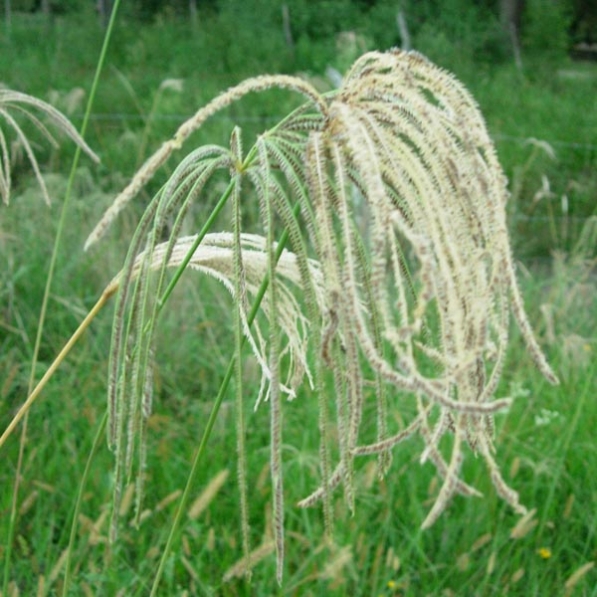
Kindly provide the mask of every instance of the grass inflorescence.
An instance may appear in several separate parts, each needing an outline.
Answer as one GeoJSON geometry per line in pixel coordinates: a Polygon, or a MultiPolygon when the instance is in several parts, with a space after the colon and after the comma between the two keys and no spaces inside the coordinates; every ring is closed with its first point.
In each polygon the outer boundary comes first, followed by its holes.
{"type": "MultiPolygon", "coordinates": [[[[478,107],[462,83],[414,52],[367,53],[352,66],[338,91],[321,92],[307,80],[291,76],[258,77],[230,88],[182,123],[132,177],[87,240],[87,255],[74,251],[84,232],[68,226],[57,272],[60,292],[40,353],[40,387],[21,409],[34,318],[22,297],[43,273],[29,246],[43,246],[36,209],[23,193],[3,214],[0,233],[7,264],[2,282],[8,301],[2,360],[3,427],[23,416],[43,386],[46,397],[30,411],[34,420],[24,454],[17,523],[9,532],[7,595],[25,591],[95,594],[304,594],[504,594],[550,590],[571,594],[592,584],[595,522],[589,506],[593,495],[590,411],[595,373],[595,221],[559,241],[552,273],[515,269],[507,225],[508,186],[478,107]],[[233,127],[228,138],[179,156],[217,116],[274,87],[298,94],[306,104],[286,99],[290,114],[256,135],[233,127]],[[52,362],[68,329],[82,322],[63,355],[79,340],[79,349],[52,362]],[[117,462],[103,445],[105,371],[108,375],[108,442],[117,462]],[[150,198],[140,221],[129,205],[147,193],[150,198]],[[96,313],[115,302],[112,332],[96,313]],[[549,355],[549,366],[531,329],[531,321],[549,355]],[[15,242],[15,225],[32,244],[15,242]],[[115,228],[132,243],[115,240],[115,228]],[[198,281],[182,273],[195,269],[198,281]],[[519,325],[510,330],[509,313],[519,325]]],[[[67,218],[90,225],[108,198],[93,188],[102,203],[91,209],[77,205],[67,218]]],[[[140,144],[149,146],[159,94],[146,113],[140,144]]],[[[533,152],[519,175],[515,199],[540,159],[533,152]]],[[[48,178],[32,163],[44,190],[62,181],[48,178]]],[[[18,456],[11,441],[2,447],[9,463],[18,456]]],[[[168,83],[162,90],[179,93],[182,87],[168,83]]]]}

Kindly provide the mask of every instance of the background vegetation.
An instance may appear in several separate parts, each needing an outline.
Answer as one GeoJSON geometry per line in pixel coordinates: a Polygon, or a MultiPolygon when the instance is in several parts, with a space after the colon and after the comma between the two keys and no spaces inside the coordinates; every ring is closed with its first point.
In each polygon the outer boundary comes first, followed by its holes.
{"type": "MultiPolygon", "coordinates": [[[[408,445],[396,452],[388,479],[378,483],[372,461],[362,460],[356,516],[348,518],[339,497],[335,548],[323,544],[320,510],[299,511],[293,505],[316,485],[317,419],[298,401],[286,439],[285,468],[297,481],[287,488],[288,552],[285,588],[275,588],[272,552],[254,570],[252,586],[237,578],[225,583],[221,579],[240,556],[232,416],[225,406],[210,444],[210,458],[195,494],[214,489],[189,515],[180,533],[162,585],[162,595],[458,595],[597,594],[595,572],[589,565],[597,559],[595,500],[597,456],[594,440],[597,336],[595,262],[597,203],[597,64],[570,59],[597,40],[593,2],[529,0],[520,20],[521,65],[517,65],[496,1],[438,0],[402,4],[412,46],[454,73],[469,87],[481,106],[511,185],[510,226],[527,308],[563,384],[548,388],[520,347],[512,349],[500,393],[519,397],[510,412],[498,420],[498,457],[525,504],[538,508],[535,517],[522,529],[508,508],[498,501],[474,458],[467,463],[466,476],[487,494],[483,500],[458,499],[435,527],[423,533],[417,529],[438,486],[431,469],[420,467],[408,445]]],[[[98,249],[86,255],[80,248],[99,215],[149,153],[187,117],[219,91],[249,76],[266,72],[302,73],[323,88],[331,88],[328,66],[342,72],[362,51],[404,43],[396,23],[397,3],[338,0],[290,2],[286,22],[281,1],[204,1],[191,5],[151,2],[126,4],[117,24],[86,140],[103,158],[99,168],[85,160],[78,170],[38,365],[39,378],[121,263],[137,217],[131,211],[98,249]]],[[[75,547],[72,595],[146,595],[196,446],[230,354],[229,305],[212,287],[189,277],[174,297],[181,316],[162,321],[155,415],[151,419],[150,464],[145,517],[140,529],[125,528],[116,546],[106,545],[113,458],[101,442],[85,492],[75,547]]],[[[26,444],[13,553],[3,591],[8,595],[58,595],[75,498],[97,426],[104,409],[110,313],[105,313],[76,349],[33,410],[26,444]]],[[[58,150],[45,148],[39,141],[53,206],[44,207],[26,161],[15,146],[15,190],[10,207],[0,206],[0,427],[4,428],[25,396],[47,267],[73,150],[65,144],[58,150]]],[[[105,30],[94,6],[78,0],[41,4],[6,1],[0,45],[0,83],[51,101],[79,124],[105,30]]],[[[267,480],[267,414],[254,411],[248,406],[253,543],[268,549],[270,487],[267,480]]],[[[295,104],[285,93],[249,97],[206,126],[195,141],[226,142],[235,123],[254,134],[273,124],[295,104]]],[[[0,536],[5,538],[18,450],[16,435],[3,449],[0,471],[0,536]]],[[[0,541],[0,561],[8,553],[5,540],[0,541]]],[[[131,506],[125,499],[120,507],[125,517],[131,506]]]]}

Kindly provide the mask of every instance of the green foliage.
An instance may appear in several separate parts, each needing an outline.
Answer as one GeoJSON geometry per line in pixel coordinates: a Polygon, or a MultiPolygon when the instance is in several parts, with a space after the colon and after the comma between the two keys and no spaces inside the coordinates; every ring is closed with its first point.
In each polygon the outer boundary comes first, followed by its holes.
{"type": "MultiPolygon", "coordinates": [[[[348,522],[335,527],[332,544],[321,541],[326,527],[319,510],[299,510],[293,505],[312,491],[319,474],[320,439],[316,397],[304,388],[284,412],[285,434],[281,450],[285,484],[286,557],[284,594],[345,595],[472,594],[488,596],[592,591],[595,582],[593,538],[596,530],[592,506],[595,494],[594,393],[596,337],[595,221],[583,219],[595,211],[593,127],[595,80],[591,74],[573,79],[492,67],[471,59],[450,33],[440,43],[415,19],[413,29],[445,63],[454,65],[480,102],[510,178],[509,215],[516,257],[561,249],[549,271],[519,268],[521,287],[540,338],[564,384],[551,389],[531,367],[516,331],[496,395],[517,397],[510,410],[495,417],[501,462],[511,464],[504,476],[538,512],[522,528],[495,495],[481,461],[467,458],[461,471],[467,482],[484,493],[483,501],[455,499],[446,518],[423,534],[414,528],[437,498],[441,481],[430,465],[417,465],[424,442],[414,438],[396,451],[391,477],[378,481],[375,462],[355,459],[354,489],[359,504],[351,518],[342,495],[330,503],[336,516],[348,522]],[[585,148],[543,145],[541,139],[585,143],[585,148]],[[563,193],[569,198],[570,218],[559,220],[563,193]],[[520,220],[523,215],[538,215],[546,219],[520,220]],[[550,187],[537,202],[546,178],[550,187]]],[[[271,595],[275,571],[270,513],[274,494],[266,481],[270,422],[267,406],[254,411],[252,400],[241,402],[245,424],[246,477],[252,481],[245,501],[253,552],[251,586],[234,574],[244,569],[239,531],[239,497],[230,455],[239,450],[231,431],[236,425],[232,395],[224,398],[204,459],[169,552],[165,536],[189,476],[189,465],[227,366],[235,334],[231,313],[240,313],[215,282],[181,279],[155,332],[160,354],[153,367],[154,411],[147,423],[145,499],[139,530],[122,524],[117,544],[108,549],[112,456],[100,440],[87,479],[82,471],[103,412],[110,329],[108,318],[99,317],[49,384],[31,413],[8,594],[59,594],[63,589],[61,569],[78,491],[83,500],[72,552],[72,594],[147,594],[161,554],[167,552],[160,595],[271,595]],[[202,490],[214,490],[200,514],[192,514],[202,490]]],[[[327,64],[342,66],[335,39],[298,41],[294,57],[282,50],[278,6],[272,3],[262,51],[256,48],[264,67],[242,56],[251,50],[248,33],[237,47],[222,48],[211,43],[210,33],[235,43],[234,12],[227,13],[221,27],[215,13],[198,36],[189,27],[163,19],[144,29],[124,22],[100,94],[98,110],[134,113],[135,120],[92,123],[92,146],[101,148],[102,169],[79,170],[73,184],[76,201],[68,215],[37,377],[42,374],[64,340],[120,266],[138,217],[137,210],[123,214],[108,242],[91,255],[80,252],[81,242],[115,193],[151,151],[172,134],[175,125],[215,93],[254,71],[302,68],[322,72],[327,64]],[[182,91],[169,87],[171,78],[185,78],[182,91]]],[[[56,210],[43,207],[23,161],[10,208],[0,207],[0,426],[3,430],[24,398],[56,210]]],[[[2,80],[56,102],[64,110],[70,89],[88,84],[93,49],[84,40],[98,40],[102,33],[92,20],[73,27],[58,18],[52,26],[15,22],[12,41],[1,38],[0,60],[2,80]]],[[[208,139],[226,146],[235,121],[246,125],[245,144],[252,146],[257,132],[270,128],[272,115],[288,114],[296,105],[286,94],[269,93],[261,98],[247,97],[189,139],[198,146],[208,139]]],[[[65,150],[38,153],[44,182],[55,203],[66,190],[66,177],[45,172],[65,167],[65,150]]],[[[257,358],[243,347],[243,388],[247,395],[258,395],[262,369],[257,358]]],[[[226,186],[219,177],[206,187],[205,202],[189,211],[188,223],[204,221],[226,186]]],[[[0,486],[12,487],[19,448],[14,438],[4,446],[0,486]]],[[[243,223],[254,229],[269,216],[247,206],[259,193],[243,201],[243,223]]],[[[368,405],[363,412],[363,438],[376,438],[377,412],[368,405]]],[[[381,2],[372,8],[358,5],[369,24],[377,13],[391,23],[392,7],[381,2]]],[[[125,519],[133,517],[132,485],[126,483],[119,509],[125,519]]],[[[390,411],[389,428],[403,429],[413,411],[390,411]]],[[[395,30],[378,25],[362,38],[366,46],[395,30]]],[[[224,208],[216,226],[230,228],[234,212],[224,208]]],[[[10,511],[10,490],[0,496],[0,511],[10,511]]],[[[142,204],[162,187],[158,180],[141,199],[142,204]]],[[[0,534],[7,537],[8,516],[1,517],[0,534]]],[[[368,369],[366,390],[373,392],[373,371],[368,369]]],[[[326,406],[331,414],[338,407],[332,395],[326,406]]],[[[165,178],[174,172],[174,163],[165,164],[165,178]]],[[[230,149],[241,155],[237,136],[230,149]]],[[[0,546],[0,560],[7,556],[7,544],[0,546]]],[[[333,379],[325,387],[333,395],[333,379]]]]}
{"type": "Polygon", "coordinates": [[[313,10],[313,5],[307,0],[300,0],[296,2],[289,3],[292,27],[297,39],[305,38],[317,42],[332,39],[339,32],[359,29],[359,20],[362,15],[360,8],[356,3],[349,0],[323,0],[317,3],[317,9],[313,10]]]}
{"type": "Polygon", "coordinates": [[[411,11],[407,11],[407,17],[413,12],[415,25],[414,32],[415,46],[435,60],[441,60],[447,68],[456,69],[463,64],[473,64],[477,66],[485,62],[502,63],[507,56],[506,38],[500,24],[498,14],[484,6],[464,0],[444,0],[436,3],[413,3],[411,11]]]}
{"type": "MultiPolygon", "coordinates": [[[[363,595],[474,593],[482,597],[500,597],[506,592],[559,594],[570,575],[593,558],[595,525],[592,506],[595,492],[594,390],[597,326],[594,282],[564,262],[563,267],[521,275],[521,286],[546,341],[539,304],[553,304],[556,337],[548,345],[550,359],[559,372],[563,363],[572,364],[560,387],[550,388],[528,364],[516,337],[499,392],[520,397],[496,422],[509,481],[520,489],[525,502],[538,508],[528,532],[519,539],[509,538],[517,520],[494,496],[480,462],[470,458],[464,469],[468,479],[486,494],[483,499],[457,499],[442,523],[421,534],[412,523],[424,515],[421,503],[436,496],[437,482],[431,466],[418,467],[419,443],[407,443],[395,456],[393,469],[402,473],[400,480],[378,481],[374,462],[358,461],[355,476],[359,505],[352,517],[346,511],[340,495],[334,506],[346,522],[335,529],[335,548],[321,544],[322,522],[319,510],[297,510],[293,504],[307,494],[317,473],[318,421],[312,409],[293,408],[286,411],[285,471],[294,481],[287,486],[287,561],[283,594],[363,595]],[[578,346],[587,363],[565,354],[575,334],[587,340],[578,346]],[[537,551],[548,549],[546,560],[537,551]]],[[[215,285],[200,285],[190,276],[173,296],[175,308],[162,319],[159,332],[164,341],[156,371],[157,391],[148,447],[150,473],[147,479],[144,520],[138,530],[123,524],[118,545],[107,555],[108,512],[112,493],[112,455],[101,441],[84,494],[80,525],[72,556],[75,573],[71,593],[110,597],[122,589],[133,595],[145,595],[164,543],[163,529],[168,527],[186,479],[193,452],[227,360],[218,350],[232,330],[223,322],[231,308],[215,285]],[[183,322],[175,312],[191,311],[197,316],[183,322]]],[[[73,505],[94,434],[105,408],[105,376],[109,343],[110,313],[98,319],[31,412],[20,515],[11,578],[22,594],[36,594],[43,575],[48,592],[61,593],[61,574],[51,581],[50,574],[65,549],[73,505]]],[[[166,571],[160,595],[175,595],[187,590],[190,597],[208,595],[272,595],[275,569],[271,554],[255,566],[250,587],[238,576],[224,584],[222,577],[240,558],[237,493],[229,455],[235,452],[233,404],[227,398],[210,441],[210,452],[191,495],[191,505],[223,469],[230,473],[198,518],[187,517],[166,571]]],[[[18,312],[29,335],[37,324],[33,288],[44,278],[45,258],[52,246],[52,215],[32,193],[26,197],[14,196],[10,208],[0,211],[1,258],[14,265],[12,270],[3,269],[3,298],[14,280],[10,316],[3,301],[2,322],[17,326],[18,312]]],[[[81,201],[70,222],[56,282],[60,292],[52,302],[48,359],[119,264],[125,247],[112,240],[93,256],[80,252],[83,235],[98,217],[97,200],[81,201]]],[[[246,403],[248,474],[252,480],[250,510],[253,546],[267,540],[271,492],[263,477],[268,412],[246,403]]],[[[0,329],[1,424],[3,428],[26,392],[28,349],[20,332],[0,329]]],[[[13,439],[2,448],[1,486],[10,488],[19,444],[13,439]]],[[[575,592],[592,594],[596,572],[590,569],[577,583],[575,592]]],[[[258,391],[259,375],[246,369],[245,389],[258,391]]],[[[2,491],[0,509],[9,509],[10,491],[2,491]]],[[[1,544],[5,544],[7,517],[0,518],[1,544]]],[[[81,175],[80,191],[91,192],[81,175]]]]}
{"type": "Polygon", "coordinates": [[[570,49],[570,41],[569,34],[572,16],[571,0],[562,1],[546,0],[528,0],[524,17],[523,36],[523,46],[531,55],[541,56],[543,60],[549,59],[563,60],[570,49]]]}
{"type": "Polygon", "coordinates": [[[595,179],[593,175],[597,162],[592,132],[597,125],[597,112],[591,109],[591,99],[597,91],[597,78],[593,65],[571,64],[554,72],[544,67],[542,72],[517,73],[513,66],[477,75],[475,87],[477,99],[483,108],[496,143],[500,159],[510,179],[510,189],[513,195],[509,207],[509,213],[514,244],[517,254],[527,258],[548,258],[553,249],[571,250],[578,238],[587,218],[595,214],[595,179]],[[579,117],[584,121],[582,127],[575,127],[579,117]],[[545,185],[549,185],[549,192],[544,192],[545,185]],[[535,142],[543,144],[541,149],[535,142]]]}

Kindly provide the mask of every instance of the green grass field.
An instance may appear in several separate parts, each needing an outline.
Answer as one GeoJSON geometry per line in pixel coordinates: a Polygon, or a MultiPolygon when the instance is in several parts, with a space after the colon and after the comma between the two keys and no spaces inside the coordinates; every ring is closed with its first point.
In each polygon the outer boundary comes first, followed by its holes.
{"type": "MultiPolygon", "coordinates": [[[[562,383],[550,387],[535,369],[515,331],[497,395],[515,397],[512,408],[496,417],[496,460],[533,515],[522,521],[497,497],[482,461],[467,453],[463,477],[483,492],[483,499],[457,497],[431,530],[419,529],[440,487],[433,466],[419,464],[421,445],[416,437],[395,449],[392,466],[384,480],[377,479],[375,458],[363,457],[356,466],[356,512],[348,512],[341,489],[332,496],[335,515],[333,543],[325,542],[321,507],[301,510],[295,504],[319,485],[317,397],[306,390],[284,409],[283,457],[286,480],[286,555],[283,586],[276,585],[269,474],[269,421],[266,408],[254,410],[250,394],[259,390],[259,372],[247,349],[245,374],[248,475],[253,574],[250,582],[234,573],[242,556],[232,391],[225,397],[163,574],[159,596],[307,595],[361,596],[597,596],[597,443],[597,308],[596,247],[597,65],[563,64],[553,76],[521,74],[508,64],[494,68],[468,63],[457,73],[479,101],[514,193],[509,214],[525,305],[543,348],[562,383]],[[546,141],[555,153],[529,142],[529,138],[546,141]]],[[[139,529],[130,524],[135,508],[131,482],[118,505],[121,521],[117,542],[108,543],[113,490],[113,457],[100,430],[104,413],[112,311],[110,307],[96,319],[30,411],[25,445],[19,446],[20,428],[0,450],[0,561],[5,572],[1,596],[148,596],[214,399],[233,352],[232,300],[221,288],[189,273],[172,296],[173,307],[160,323],[153,414],[149,421],[147,480],[139,529]],[[10,513],[20,448],[22,461],[14,539],[9,550],[10,513]],[[68,592],[63,589],[68,558],[71,576],[68,592]],[[72,550],[67,550],[77,509],[72,550]]],[[[222,89],[249,75],[292,68],[292,60],[278,47],[277,59],[262,65],[257,58],[238,68],[241,59],[230,49],[227,63],[216,62],[207,40],[178,40],[180,29],[163,22],[133,33],[122,25],[115,35],[91,120],[88,141],[103,159],[98,168],[84,158],[76,174],[35,374],[39,379],[120,266],[139,214],[133,209],[125,213],[106,241],[85,254],[81,248],[94,223],[147,155],[175,130],[182,119],[222,89]]],[[[24,159],[17,159],[12,204],[0,208],[0,427],[3,431],[26,396],[45,281],[73,150],[65,144],[60,150],[42,149],[45,179],[54,199],[51,208],[44,205],[24,159]]],[[[0,42],[0,82],[48,100],[52,89],[60,93],[59,107],[69,113],[67,94],[77,87],[88,89],[101,43],[101,31],[60,20],[50,34],[50,47],[35,42],[42,25],[16,21],[12,38],[0,42]]],[[[287,94],[274,92],[262,97],[250,97],[209,124],[192,142],[225,142],[237,121],[253,136],[295,105],[287,94]]],[[[403,413],[414,407],[401,395],[389,395],[395,433],[404,426],[403,413]]],[[[85,103],[74,96],[71,116],[77,125],[85,103]]],[[[274,41],[257,56],[276,54],[274,41]]],[[[198,221],[211,206],[197,207],[198,221]]]]}

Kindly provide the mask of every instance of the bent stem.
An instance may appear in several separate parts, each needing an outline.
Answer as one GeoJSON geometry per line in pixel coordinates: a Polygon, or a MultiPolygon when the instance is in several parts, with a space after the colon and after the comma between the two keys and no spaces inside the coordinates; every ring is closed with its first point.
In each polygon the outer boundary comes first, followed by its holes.
{"type": "Polygon", "coordinates": [[[73,514],[65,564],[64,580],[62,594],[63,597],[67,597],[71,578],[71,557],[75,541],[80,511],[83,499],[84,490],[91,471],[91,465],[94,458],[98,451],[101,439],[105,431],[107,422],[107,411],[105,411],[98,428],[85,467],[81,481],[79,486],[79,490],[76,501],[73,514]]]}

